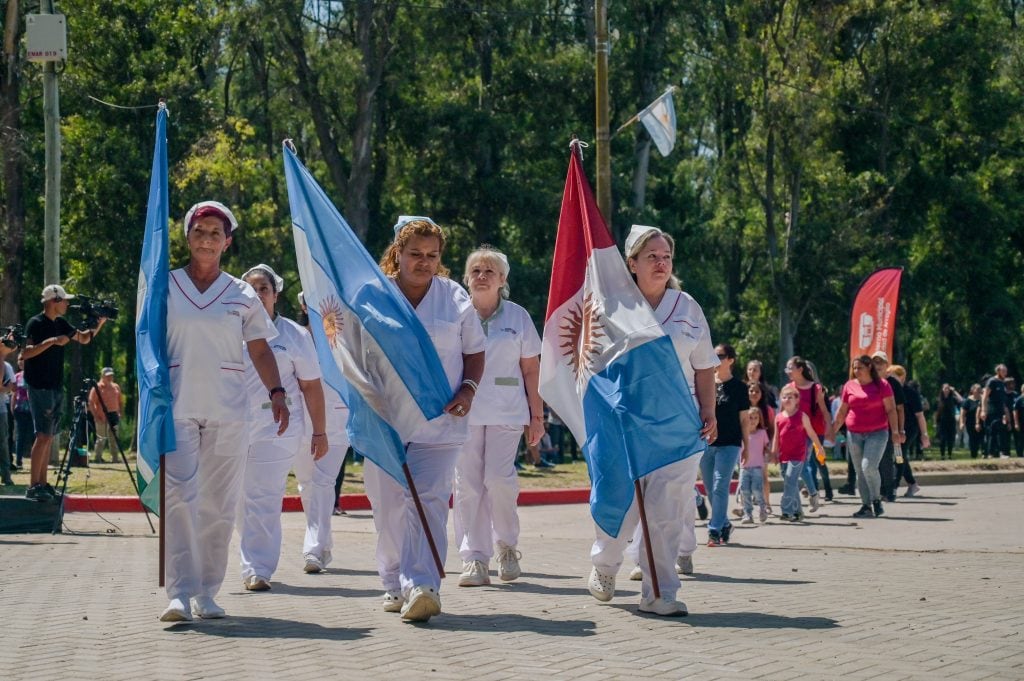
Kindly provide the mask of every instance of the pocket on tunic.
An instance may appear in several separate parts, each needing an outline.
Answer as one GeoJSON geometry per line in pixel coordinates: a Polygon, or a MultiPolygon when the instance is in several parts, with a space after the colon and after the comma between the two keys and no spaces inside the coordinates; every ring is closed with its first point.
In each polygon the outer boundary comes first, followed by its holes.
{"type": "Polygon", "coordinates": [[[461,338],[461,326],[457,324],[436,320],[429,325],[428,332],[437,350],[442,359],[450,352],[457,349],[461,352],[462,343],[461,338]]]}

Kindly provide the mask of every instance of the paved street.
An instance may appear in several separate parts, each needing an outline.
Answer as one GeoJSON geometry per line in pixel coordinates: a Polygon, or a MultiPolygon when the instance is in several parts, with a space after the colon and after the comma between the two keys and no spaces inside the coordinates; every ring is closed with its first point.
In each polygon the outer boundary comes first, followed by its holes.
{"type": "Polygon", "coordinates": [[[425,625],[412,625],[379,610],[380,589],[373,562],[374,529],[368,512],[335,519],[336,559],[327,575],[301,573],[301,514],[285,514],[285,550],[271,593],[244,593],[234,561],[218,601],[230,614],[223,620],[168,627],[156,620],[167,600],[156,584],[157,544],[140,513],[101,517],[70,513],[65,522],[74,535],[0,535],[0,679],[417,679],[595,679],[599,678],[732,679],[1023,679],[1024,664],[1024,483],[927,487],[922,498],[887,505],[885,518],[863,521],[849,516],[860,505],[851,497],[840,497],[807,523],[736,526],[734,546],[697,550],[695,577],[685,578],[681,598],[689,604],[690,617],[674,620],[636,614],[640,583],[627,581],[628,565],[619,575],[619,595],[609,604],[599,604],[585,587],[592,528],[585,505],[521,508],[524,577],[514,583],[474,589],[457,588],[458,556],[449,551],[442,615],[425,625]]]}

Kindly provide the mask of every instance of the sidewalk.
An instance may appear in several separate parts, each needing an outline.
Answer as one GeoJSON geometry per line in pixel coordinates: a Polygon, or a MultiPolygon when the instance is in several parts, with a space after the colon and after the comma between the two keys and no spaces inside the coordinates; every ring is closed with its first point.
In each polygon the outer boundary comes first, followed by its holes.
{"type": "Polygon", "coordinates": [[[736,526],[733,546],[697,549],[695,577],[685,578],[680,597],[689,604],[690,617],[670,620],[636,614],[639,583],[627,581],[628,565],[620,572],[618,596],[609,604],[599,604],[585,591],[593,529],[585,505],[521,508],[524,576],[516,582],[469,590],[454,586],[460,561],[450,549],[442,594],[444,613],[426,625],[409,625],[379,609],[380,588],[373,561],[374,531],[368,512],[334,519],[335,561],[326,575],[304,575],[301,570],[302,514],[284,514],[285,547],[272,592],[256,594],[242,591],[234,558],[218,601],[230,612],[228,619],[168,627],[156,620],[167,599],[156,585],[157,544],[141,514],[126,513],[102,518],[90,513],[68,514],[66,524],[77,535],[0,535],[0,668],[3,679],[339,679],[682,679],[1022,679],[1024,672],[1024,537],[1017,520],[1024,512],[1024,482],[927,487],[921,497],[887,505],[884,518],[861,521],[849,516],[860,504],[850,497],[839,497],[806,523],[736,526]]]}

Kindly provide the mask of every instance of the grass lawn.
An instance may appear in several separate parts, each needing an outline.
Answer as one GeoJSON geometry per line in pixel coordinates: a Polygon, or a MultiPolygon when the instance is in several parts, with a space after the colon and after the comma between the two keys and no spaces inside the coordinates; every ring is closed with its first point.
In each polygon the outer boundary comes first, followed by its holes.
{"type": "MultiPolygon", "coordinates": [[[[130,478],[123,464],[91,464],[89,468],[72,468],[67,490],[72,494],[128,496],[135,495],[130,478]]],[[[582,460],[568,461],[551,469],[536,469],[528,465],[519,474],[521,489],[556,489],[589,487],[589,479],[586,466],[582,460]]],[[[981,470],[1024,469],[1024,459],[970,459],[968,450],[956,450],[953,460],[937,461],[937,450],[929,450],[926,454],[931,459],[911,462],[915,472],[931,472],[955,470],[981,470]]],[[[363,466],[348,461],[343,494],[363,494],[363,466]]],[[[1,488],[4,494],[24,494],[30,476],[26,470],[12,472],[15,486],[1,488]]],[[[844,461],[829,461],[828,466],[833,480],[845,479],[846,465],[844,461]]],[[[298,493],[294,475],[289,475],[286,494],[293,495],[298,493]]],[[[57,487],[55,470],[51,468],[48,480],[57,487]]],[[[778,467],[773,465],[769,467],[770,476],[778,476],[778,467]]],[[[129,458],[134,473],[134,452],[129,458]]]]}

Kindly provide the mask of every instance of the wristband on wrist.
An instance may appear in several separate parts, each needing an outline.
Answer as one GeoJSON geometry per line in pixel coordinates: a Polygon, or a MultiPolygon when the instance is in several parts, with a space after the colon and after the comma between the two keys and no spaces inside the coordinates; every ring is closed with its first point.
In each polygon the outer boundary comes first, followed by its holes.
{"type": "Polygon", "coordinates": [[[269,398],[272,400],[275,394],[279,393],[286,396],[286,391],[283,387],[279,386],[275,386],[269,390],[269,398]]]}
{"type": "Polygon", "coordinates": [[[326,435],[326,433],[315,433],[310,437],[325,437],[326,435]]]}
{"type": "Polygon", "coordinates": [[[467,378],[462,381],[462,385],[470,387],[475,394],[478,390],[478,384],[476,381],[467,378]]]}

